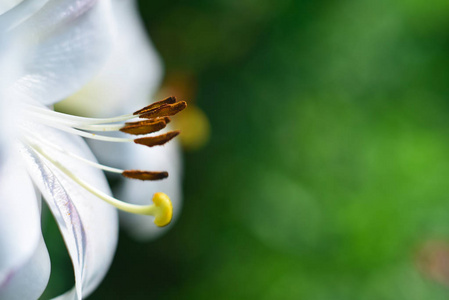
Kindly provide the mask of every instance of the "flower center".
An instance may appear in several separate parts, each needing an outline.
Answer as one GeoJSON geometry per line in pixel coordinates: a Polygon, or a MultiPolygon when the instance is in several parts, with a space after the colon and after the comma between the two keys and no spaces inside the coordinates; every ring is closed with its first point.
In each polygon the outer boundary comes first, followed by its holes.
{"type": "MultiPolygon", "coordinates": [[[[133,113],[110,118],[88,118],[75,116],[57,112],[36,105],[24,104],[26,119],[73,134],[87,138],[109,142],[131,142],[150,147],[163,145],[178,135],[180,131],[170,131],[156,136],[155,133],[165,128],[170,121],[170,117],[183,110],[188,105],[183,101],[177,103],[175,97],[170,97],[147,106],[133,113]],[[94,133],[99,131],[118,132],[133,135],[144,135],[137,138],[127,138],[103,135],[94,133]]],[[[160,180],[168,177],[168,171],[125,170],[103,165],[80,156],[42,138],[30,134],[25,127],[23,136],[25,141],[35,152],[57,168],[84,189],[110,204],[121,210],[132,213],[155,216],[155,225],[162,227],[169,224],[172,217],[172,205],[168,196],[163,193],[155,193],[152,200],[153,204],[149,205],[136,205],[127,203],[112,197],[97,189],[75,174],[65,166],[50,155],[46,149],[55,150],[65,155],[84,163],[107,172],[118,173],[127,178],[143,180],[160,180]]]]}

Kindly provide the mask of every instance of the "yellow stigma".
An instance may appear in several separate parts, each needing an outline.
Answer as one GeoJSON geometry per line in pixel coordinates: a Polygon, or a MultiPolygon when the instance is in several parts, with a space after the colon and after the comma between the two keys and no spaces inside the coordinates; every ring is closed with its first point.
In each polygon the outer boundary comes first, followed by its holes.
{"type": "Polygon", "coordinates": [[[156,207],[154,214],[155,218],[154,222],[157,226],[162,227],[166,226],[167,225],[171,222],[173,213],[173,209],[172,204],[169,197],[164,193],[160,192],[154,194],[153,199],[154,206],[156,207]]]}

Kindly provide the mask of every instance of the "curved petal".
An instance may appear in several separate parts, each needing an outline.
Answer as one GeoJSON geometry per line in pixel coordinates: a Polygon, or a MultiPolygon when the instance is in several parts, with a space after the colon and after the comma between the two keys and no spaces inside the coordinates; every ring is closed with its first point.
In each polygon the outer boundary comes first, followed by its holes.
{"type": "Polygon", "coordinates": [[[12,15],[13,13],[19,15],[16,11],[19,11],[24,6],[32,7],[35,9],[29,11],[28,18],[24,18],[22,22],[10,27],[8,30],[13,30],[20,26],[31,31],[33,35],[38,35],[38,37],[42,37],[46,34],[57,29],[58,26],[64,26],[68,23],[74,21],[94,7],[96,3],[101,2],[97,0],[79,0],[75,1],[71,0],[26,0],[6,13],[12,15]]]}
{"type": "Polygon", "coordinates": [[[0,299],[7,300],[31,300],[38,299],[45,289],[49,279],[51,267],[50,266],[50,260],[48,252],[42,236],[36,250],[28,261],[23,265],[10,277],[5,285],[0,288],[0,299]]]}
{"type": "MultiPolygon", "coordinates": [[[[4,36],[0,35],[0,117],[0,167],[2,164],[2,160],[6,158],[7,145],[11,145],[16,135],[17,127],[15,122],[17,118],[14,118],[15,108],[13,95],[9,93],[9,86],[14,82],[14,78],[21,72],[21,65],[20,63],[23,58],[21,48],[22,50],[20,37],[10,36],[4,36]]],[[[8,150],[11,150],[9,146],[8,150]]]]}
{"type": "Polygon", "coordinates": [[[0,15],[1,15],[10,10],[16,6],[21,2],[24,0],[5,0],[0,3],[0,15]]]}
{"type": "Polygon", "coordinates": [[[76,1],[66,0],[50,0],[39,11],[8,33],[13,34],[19,31],[24,37],[28,56],[23,71],[12,87],[25,98],[36,100],[47,105],[60,100],[74,93],[89,81],[99,69],[104,62],[109,52],[111,38],[110,29],[110,12],[109,1],[83,0],[76,1]]]}
{"type": "MultiPolygon", "coordinates": [[[[7,294],[20,284],[16,279],[28,276],[34,276],[31,274],[27,274],[30,264],[28,262],[35,253],[42,238],[40,219],[40,199],[38,199],[31,181],[17,154],[13,150],[3,163],[0,170],[0,277],[0,295],[7,294]]],[[[42,281],[36,278],[36,285],[30,287],[30,293],[40,294],[44,290],[49,274],[43,267],[42,269],[42,281]]]]}
{"type": "Polygon", "coordinates": [[[159,57],[148,38],[139,18],[135,0],[118,0],[112,2],[113,20],[112,24],[113,42],[111,54],[103,67],[96,77],[77,93],[69,97],[68,101],[64,102],[65,108],[84,115],[101,116],[132,112],[150,103],[150,98],[158,87],[162,77],[162,64],[159,57]]]}
{"type": "Polygon", "coordinates": [[[21,2],[24,0],[3,0],[0,4],[0,15],[4,14],[6,12],[16,6],[21,2]]]}
{"type": "Polygon", "coordinates": [[[0,16],[0,33],[10,30],[26,20],[43,7],[49,0],[9,0],[7,4],[1,8],[3,12],[0,16]]]}
{"type": "Polygon", "coordinates": [[[159,192],[164,192],[169,196],[173,204],[174,213],[172,222],[169,226],[162,228],[158,227],[153,223],[153,219],[146,216],[128,214],[124,213],[120,215],[122,223],[130,234],[139,239],[147,239],[154,238],[160,235],[170,228],[173,224],[180,212],[182,203],[181,180],[181,163],[180,159],[179,146],[176,141],[172,141],[163,147],[154,147],[152,150],[145,147],[131,147],[127,148],[127,156],[132,160],[127,162],[132,166],[141,169],[160,171],[169,171],[169,178],[160,181],[150,182],[144,182],[136,180],[126,180],[123,185],[119,193],[120,198],[132,203],[139,204],[148,204],[149,200],[154,193],[159,192]]]}
{"type": "MultiPolygon", "coordinates": [[[[118,234],[117,212],[114,208],[86,191],[63,174],[51,163],[41,158],[29,149],[23,149],[28,162],[30,174],[44,196],[58,223],[64,238],[74,265],[76,284],[76,293],[70,291],[60,299],[78,299],[91,293],[101,281],[109,268],[115,251],[118,234]]],[[[95,159],[82,139],[44,126],[35,126],[31,129],[37,138],[43,138],[50,142],[61,146],[66,150],[94,161],[95,159]]],[[[105,192],[109,192],[109,188],[101,171],[73,160],[58,152],[46,149],[50,156],[57,160],[74,173],[97,188],[105,192]]]]}
{"type": "MultiPolygon", "coordinates": [[[[65,241],[75,269],[75,278],[76,282],[82,282],[84,278],[82,272],[84,268],[85,260],[85,252],[86,240],[84,226],[81,220],[78,212],[73,202],[65,190],[63,186],[44,162],[28,147],[24,147],[22,150],[23,155],[29,163],[29,171],[46,200],[52,212],[56,219],[65,241]]],[[[80,283],[77,288],[78,299],[81,299],[82,291],[82,286],[80,283]]]]}

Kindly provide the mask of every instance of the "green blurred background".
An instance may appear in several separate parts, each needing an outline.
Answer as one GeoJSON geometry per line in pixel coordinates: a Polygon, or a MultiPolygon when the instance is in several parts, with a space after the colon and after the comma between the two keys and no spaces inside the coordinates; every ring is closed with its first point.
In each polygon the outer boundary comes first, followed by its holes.
{"type": "MultiPolygon", "coordinates": [[[[339,1],[319,0],[195,0],[185,1],[141,0],[141,12],[151,37],[165,62],[167,77],[187,81],[194,103],[208,115],[212,132],[209,143],[201,149],[185,153],[184,205],[182,215],[174,228],[159,240],[146,243],[137,242],[122,233],[115,261],[103,283],[89,299],[301,299],[310,300],[449,299],[449,0],[345,0],[339,1]]],[[[60,291],[73,285],[69,278],[60,291]]],[[[52,283],[65,277],[52,275],[52,283]]],[[[70,262],[66,260],[66,269],[71,272],[70,262]]]]}

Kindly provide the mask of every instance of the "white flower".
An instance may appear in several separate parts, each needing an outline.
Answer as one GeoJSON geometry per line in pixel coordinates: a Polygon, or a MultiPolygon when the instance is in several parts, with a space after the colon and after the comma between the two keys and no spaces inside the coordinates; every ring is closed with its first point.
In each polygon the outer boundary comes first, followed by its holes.
{"type": "Polygon", "coordinates": [[[135,113],[107,119],[82,118],[54,112],[46,107],[72,94],[92,78],[103,62],[111,45],[109,28],[112,17],[108,1],[80,0],[24,0],[10,3],[0,9],[0,30],[1,34],[0,47],[0,118],[0,150],[0,299],[37,299],[45,288],[50,272],[50,264],[40,227],[40,193],[44,197],[60,228],[73,263],[76,282],[75,288],[58,298],[65,299],[79,299],[91,293],[101,281],[110,265],[117,243],[117,216],[115,207],[134,213],[154,215],[156,223],[163,227],[171,218],[171,202],[165,194],[156,193],[151,206],[149,197],[145,206],[131,205],[112,198],[101,170],[121,173],[125,176],[141,179],[158,179],[166,176],[166,172],[125,171],[98,164],[80,136],[112,142],[132,142],[149,146],[163,144],[178,133],[173,132],[162,135],[132,139],[120,137],[108,137],[91,131],[117,131],[147,133],[164,126],[168,120],[165,116],[176,113],[186,106],[183,102],[174,103],[172,98],[135,113]],[[156,119],[128,125],[108,123],[128,120],[139,116],[156,119]]]}

